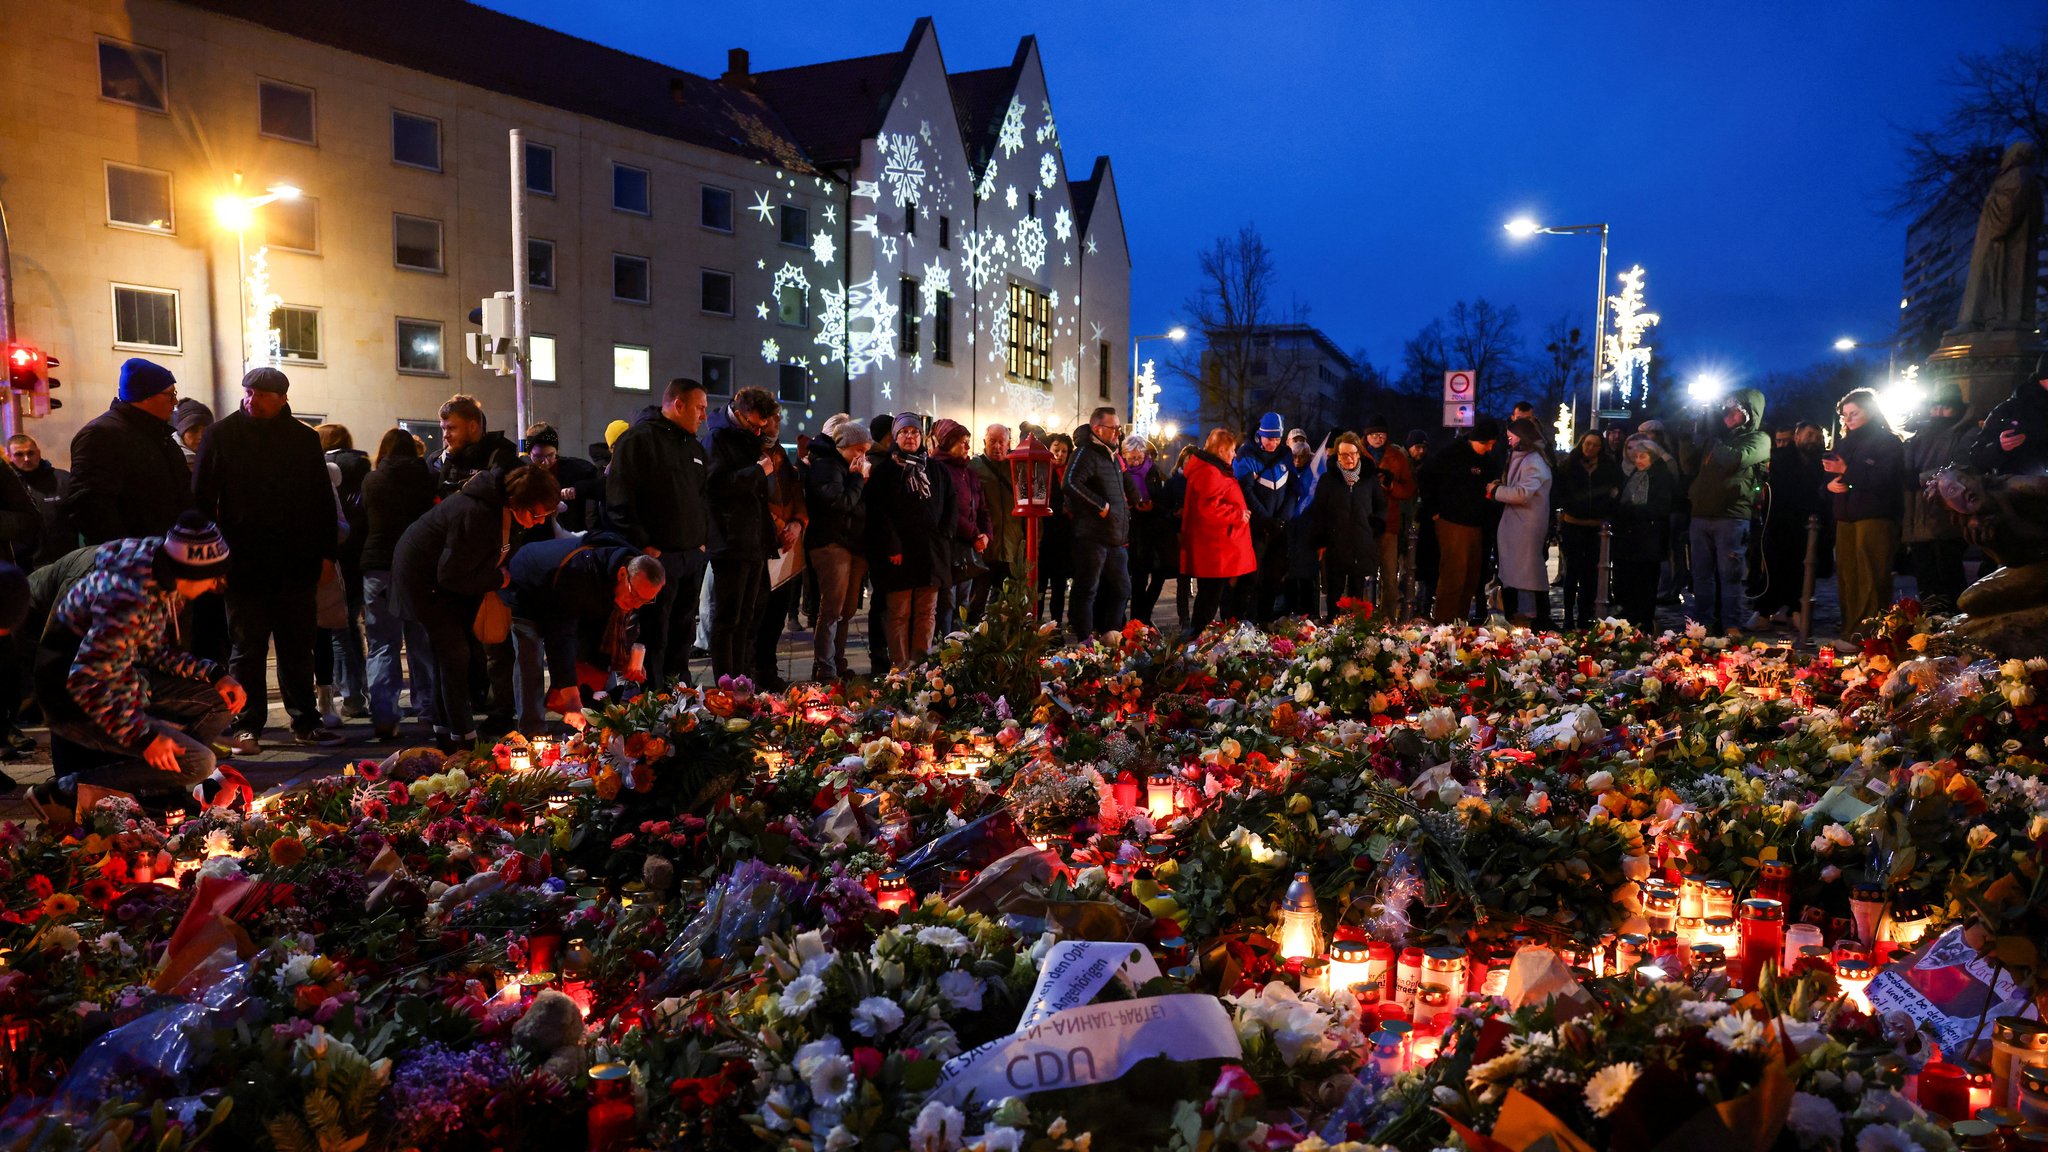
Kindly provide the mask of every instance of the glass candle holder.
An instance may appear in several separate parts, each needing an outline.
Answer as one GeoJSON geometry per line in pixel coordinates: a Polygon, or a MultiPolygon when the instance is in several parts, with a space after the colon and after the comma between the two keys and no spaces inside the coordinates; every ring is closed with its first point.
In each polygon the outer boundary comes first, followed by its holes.
{"type": "Polygon", "coordinates": [[[876,899],[880,909],[900,913],[914,906],[917,897],[904,872],[891,870],[881,877],[876,899]]]}
{"type": "Polygon", "coordinates": [[[1741,985],[1745,990],[1756,991],[1766,966],[1775,968],[1783,954],[1785,934],[1784,907],[1779,901],[1753,897],[1743,902],[1740,909],[1741,985]]]}

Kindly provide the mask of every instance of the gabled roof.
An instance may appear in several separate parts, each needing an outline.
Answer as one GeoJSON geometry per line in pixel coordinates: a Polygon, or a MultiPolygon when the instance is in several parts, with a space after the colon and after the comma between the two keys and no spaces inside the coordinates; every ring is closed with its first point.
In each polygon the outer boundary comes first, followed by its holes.
{"type": "Polygon", "coordinates": [[[1090,175],[1083,180],[1069,182],[1070,193],[1074,208],[1076,234],[1086,236],[1097,198],[1108,170],[1108,156],[1098,156],[1090,175]]]}
{"type": "Polygon", "coordinates": [[[362,56],[657,135],[802,171],[814,170],[794,134],[770,106],[753,92],[610,48],[460,0],[351,0],[347,3],[278,3],[273,0],[182,0],[197,7],[362,56]]]}
{"type": "Polygon", "coordinates": [[[993,152],[1009,102],[1016,90],[1021,71],[1035,44],[1035,37],[1027,36],[1021,40],[1010,64],[994,68],[948,74],[965,149],[977,171],[993,152]]]}
{"type": "Polygon", "coordinates": [[[810,156],[820,164],[853,164],[859,160],[863,141],[877,137],[922,38],[930,32],[931,18],[918,18],[903,48],[890,53],[754,73],[752,79],[757,91],[779,112],[810,156]]]}

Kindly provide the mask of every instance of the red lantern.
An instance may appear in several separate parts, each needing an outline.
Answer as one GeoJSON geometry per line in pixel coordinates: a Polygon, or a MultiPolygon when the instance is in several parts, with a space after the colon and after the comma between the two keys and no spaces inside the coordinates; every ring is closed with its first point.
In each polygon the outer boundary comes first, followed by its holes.
{"type": "Polygon", "coordinates": [[[1008,455],[1016,497],[1013,511],[1016,516],[1024,518],[1027,541],[1027,586],[1034,591],[1032,599],[1035,607],[1038,584],[1038,540],[1040,519],[1051,514],[1052,485],[1057,481],[1053,455],[1035,435],[1028,435],[1008,455]]]}

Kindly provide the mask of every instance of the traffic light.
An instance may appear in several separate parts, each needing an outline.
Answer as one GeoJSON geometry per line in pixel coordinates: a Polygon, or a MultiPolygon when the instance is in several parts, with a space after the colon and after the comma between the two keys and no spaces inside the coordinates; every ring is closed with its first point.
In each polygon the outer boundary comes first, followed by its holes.
{"type": "Polygon", "coordinates": [[[58,358],[47,355],[31,345],[15,343],[9,345],[7,351],[8,386],[15,394],[24,416],[47,417],[52,409],[62,408],[62,401],[51,397],[49,392],[61,386],[61,382],[49,375],[49,369],[59,366],[58,358]]]}
{"type": "Polygon", "coordinates": [[[501,291],[483,299],[479,308],[473,309],[469,315],[470,322],[480,325],[481,332],[466,333],[466,350],[469,360],[502,376],[511,372],[516,351],[513,345],[513,293],[501,291]]]}

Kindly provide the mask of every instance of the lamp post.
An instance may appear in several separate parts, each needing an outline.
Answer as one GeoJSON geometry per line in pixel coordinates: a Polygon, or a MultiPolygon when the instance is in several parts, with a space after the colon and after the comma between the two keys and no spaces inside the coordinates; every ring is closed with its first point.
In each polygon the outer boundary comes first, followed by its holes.
{"type": "Polygon", "coordinates": [[[236,192],[218,197],[214,205],[217,222],[235,233],[237,242],[238,316],[238,334],[243,373],[249,369],[251,358],[251,338],[248,313],[246,231],[254,221],[256,209],[276,201],[298,199],[302,190],[289,184],[282,183],[272,184],[262,196],[247,197],[240,194],[242,177],[239,172],[234,174],[236,192]]]}
{"type": "Polygon", "coordinates": [[[1525,239],[1539,234],[1559,235],[1599,233],[1600,245],[1595,316],[1595,339],[1593,345],[1593,363],[1589,427],[1597,427],[1600,409],[1599,399],[1603,374],[1604,342],[1604,320],[1606,312],[1606,283],[1610,225],[1605,223],[1558,226],[1545,226],[1528,217],[1520,217],[1505,224],[1505,230],[1516,239],[1525,239]]]}
{"type": "Polygon", "coordinates": [[[1139,348],[1142,341],[1165,339],[1177,342],[1184,340],[1188,331],[1182,326],[1176,325],[1163,333],[1133,337],[1132,344],[1131,373],[1131,397],[1128,415],[1132,422],[1136,423],[1138,398],[1137,394],[1139,371],[1139,348]]]}
{"type": "Polygon", "coordinates": [[[1904,337],[1897,337],[1888,341],[1860,341],[1844,335],[1833,343],[1834,350],[1847,354],[1860,348],[1874,348],[1881,347],[1887,350],[1887,378],[1888,382],[1895,374],[1895,364],[1896,350],[1904,341],[1904,337]]]}

